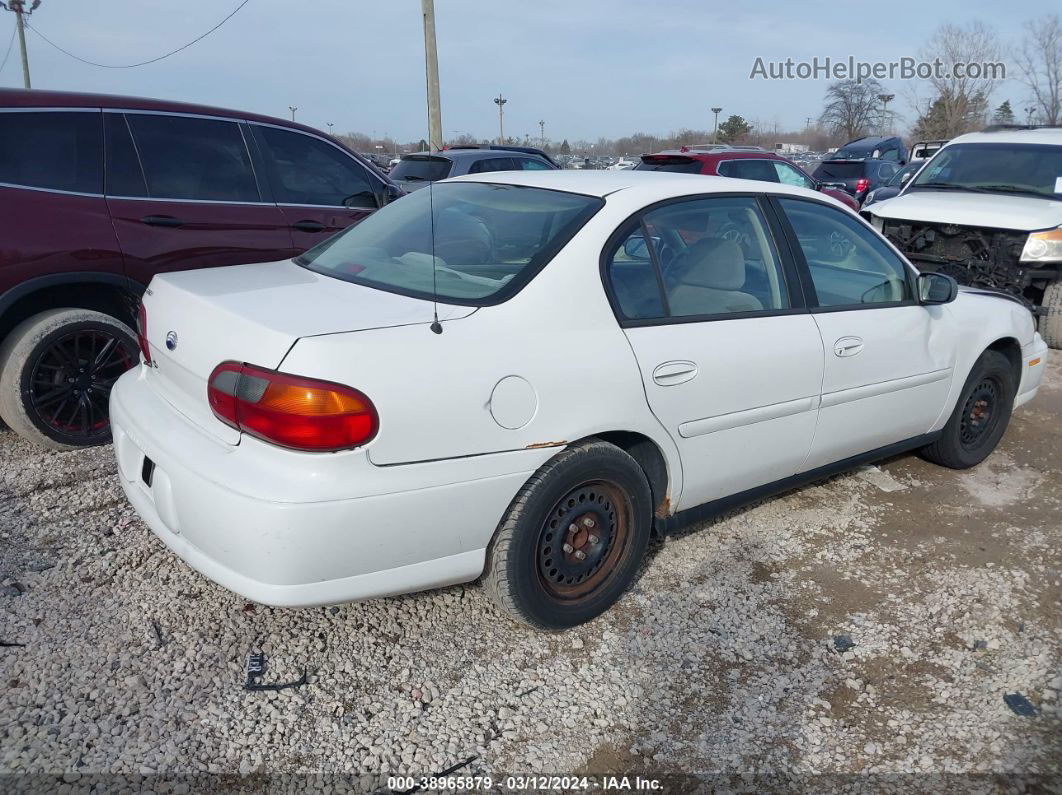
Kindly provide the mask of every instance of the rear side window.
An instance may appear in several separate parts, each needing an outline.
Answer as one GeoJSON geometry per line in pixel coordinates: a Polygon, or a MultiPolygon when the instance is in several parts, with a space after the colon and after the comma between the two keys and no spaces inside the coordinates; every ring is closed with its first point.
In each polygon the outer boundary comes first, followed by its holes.
{"type": "Polygon", "coordinates": [[[132,139],[125,116],[117,113],[104,113],[106,158],[105,191],[107,195],[118,197],[146,197],[148,193],[138,154],[132,139]]]}
{"type": "Polygon", "coordinates": [[[640,164],[636,165],[633,170],[644,171],[657,171],[681,173],[700,174],[702,170],[702,163],[696,159],[682,156],[644,156],[640,164]]]}
{"type": "Polygon", "coordinates": [[[377,202],[372,179],[363,166],[342,150],[324,141],[305,134],[264,126],[255,126],[256,136],[263,145],[270,170],[270,180],[276,202],[284,204],[360,207],[377,208],[377,202]]]}
{"type": "Polygon", "coordinates": [[[426,156],[405,157],[393,168],[389,175],[392,180],[425,181],[438,181],[448,177],[452,167],[452,161],[444,157],[426,156]]]}
{"type": "Polygon", "coordinates": [[[101,113],[97,111],[84,112],[0,112],[0,182],[22,186],[79,193],[102,194],[103,139],[101,113]]]}
{"type": "Polygon", "coordinates": [[[516,160],[519,168],[523,170],[553,170],[553,168],[548,164],[540,160],[532,158],[520,158],[516,160]]]}
{"type": "Polygon", "coordinates": [[[128,120],[146,178],[149,195],[153,198],[237,202],[259,202],[260,197],[243,136],[238,124],[234,122],[189,117],[148,114],[127,114],[128,120]]]}
{"type": "Polygon", "coordinates": [[[469,174],[517,170],[512,158],[508,157],[480,159],[471,165],[468,171],[469,174]]]}
{"type": "Polygon", "coordinates": [[[865,164],[861,161],[857,162],[839,162],[823,161],[816,169],[813,176],[818,179],[842,179],[857,179],[864,175],[865,164]]]}

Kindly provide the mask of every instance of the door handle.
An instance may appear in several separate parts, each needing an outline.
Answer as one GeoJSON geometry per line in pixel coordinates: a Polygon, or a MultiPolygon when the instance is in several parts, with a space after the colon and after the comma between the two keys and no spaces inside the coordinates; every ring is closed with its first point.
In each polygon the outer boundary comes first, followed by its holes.
{"type": "Polygon", "coordinates": [[[184,221],[175,217],[167,215],[149,215],[141,218],[140,222],[147,225],[170,228],[176,228],[184,225],[184,221]]]}
{"type": "Polygon", "coordinates": [[[314,220],[306,219],[295,222],[292,224],[292,228],[309,233],[315,233],[324,231],[326,227],[324,224],[314,220]]]}
{"type": "Polygon", "coordinates": [[[853,356],[859,353],[863,350],[864,344],[862,338],[851,336],[849,337],[843,337],[837,340],[834,344],[834,354],[839,357],[848,357],[853,356]]]}
{"type": "Polygon", "coordinates": [[[653,372],[653,381],[662,386],[671,386],[681,384],[691,380],[697,375],[698,371],[697,365],[693,362],[687,361],[670,361],[658,365],[653,372]]]}

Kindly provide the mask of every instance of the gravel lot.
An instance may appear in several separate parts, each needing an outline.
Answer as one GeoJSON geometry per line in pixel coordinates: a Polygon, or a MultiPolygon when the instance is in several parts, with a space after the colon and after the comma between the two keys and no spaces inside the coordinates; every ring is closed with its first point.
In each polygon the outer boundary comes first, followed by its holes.
{"type": "MultiPolygon", "coordinates": [[[[109,448],[64,454],[38,452],[6,430],[0,433],[0,689],[0,771],[67,774],[343,772],[429,774],[476,756],[462,772],[635,774],[768,772],[792,776],[897,772],[1040,774],[1062,782],[1062,368],[1055,359],[1038,400],[1017,413],[999,451],[975,471],[957,473],[905,456],[764,502],[654,546],[644,575],[616,609],[584,628],[557,635],[536,634],[504,619],[475,586],[332,608],[284,611],[250,604],[193,573],[152,536],[123,500],[109,448]],[[278,693],[243,690],[247,654],[265,651],[270,682],[309,674],[308,684],[278,693]],[[1035,714],[1021,717],[1003,701],[1012,692],[1025,698],[1035,714]]],[[[972,779],[920,776],[895,781],[970,792],[972,779]]]]}

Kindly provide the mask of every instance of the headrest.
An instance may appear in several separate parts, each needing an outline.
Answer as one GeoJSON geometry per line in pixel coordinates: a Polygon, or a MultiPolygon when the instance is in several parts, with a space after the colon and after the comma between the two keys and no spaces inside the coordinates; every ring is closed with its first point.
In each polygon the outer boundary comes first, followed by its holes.
{"type": "Polygon", "coordinates": [[[689,246],[684,255],[681,282],[690,285],[714,289],[735,291],[741,289],[745,282],[745,258],[740,245],[732,240],[721,238],[705,238],[689,246]]]}

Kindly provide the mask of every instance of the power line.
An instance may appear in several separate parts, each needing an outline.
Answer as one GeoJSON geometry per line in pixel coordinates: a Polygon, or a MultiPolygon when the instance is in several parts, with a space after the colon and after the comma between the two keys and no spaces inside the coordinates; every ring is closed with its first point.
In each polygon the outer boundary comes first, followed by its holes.
{"type": "Polygon", "coordinates": [[[223,25],[245,6],[251,0],[243,0],[234,10],[212,28],[183,46],[152,59],[136,63],[123,65],[105,64],[94,62],[80,57],[54,43],[41,32],[27,22],[25,25],[52,47],[66,55],[82,63],[102,68],[118,69],[139,67],[157,62],[176,54],[190,47],[205,38],[223,25]]]}
{"type": "Polygon", "coordinates": [[[13,47],[17,27],[13,26],[9,43],[2,62],[0,62],[0,72],[1,74],[8,60],[13,47]]]}

